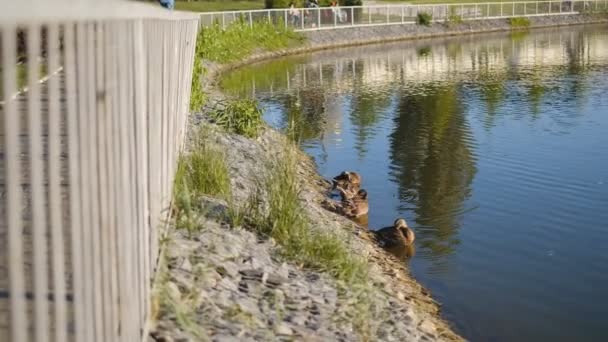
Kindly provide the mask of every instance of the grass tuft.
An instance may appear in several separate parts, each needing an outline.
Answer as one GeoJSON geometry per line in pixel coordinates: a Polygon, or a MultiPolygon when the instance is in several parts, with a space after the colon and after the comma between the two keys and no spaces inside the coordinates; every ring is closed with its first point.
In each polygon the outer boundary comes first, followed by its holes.
{"type": "Polygon", "coordinates": [[[282,247],[281,252],[283,256],[292,261],[305,267],[330,273],[338,279],[350,283],[365,283],[367,279],[367,263],[362,258],[351,253],[344,238],[334,233],[320,232],[312,227],[310,220],[301,204],[299,197],[300,192],[297,179],[295,152],[286,149],[279,159],[272,162],[265,179],[261,181],[261,187],[252,199],[250,207],[257,211],[248,216],[254,219],[253,226],[259,233],[271,237],[282,247]],[[267,199],[267,210],[262,212],[260,198],[265,195],[267,199]]]}
{"type": "Polygon", "coordinates": [[[199,228],[198,218],[201,214],[199,209],[193,204],[199,196],[204,195],[214,196],[225,199],[230,199],[230,181],[224,153],[208,145],[205,141],[206,133],[202,127],[196,137],[191,151],[183,153],[180,157],[174,179],[173,194],[173,202],[175,210],[175,224],[177,229],[184,229],[191,233],[199,228]]]}
{"type": "Polygon", "coordinates": [[[181,156],[176,174],[175,187],[177,193],[181,193],[199,195],[203,194],[225,198],[230,194],[230,183],[224,155],[222,152],[206,145],[199,146],[194,150],[181,156]]]}
{"type": "Polygon", "coordinates": [[[513,18],[509,18],[509,23],[511,26],[512,27],[522,28],[526,28],[530,26],[530,21],[528,18],[524,17],[515,17],[513,18]]]}
{"type": "Polygon", "coordinates": [[[430,26],[432,22],[432,14],[424,12],[420,12],[422,13],[418,13],[417,18],[417,24],[420,25],[426,26],[430,26]]]}
{"type": "Polygon", "coordinates": [[[463,20],[461,16],[457,14],[451,14],[447,17],[447,21],[446,19],[448,25],[459,25],[463,23],[463,20]]]}
{"type": "Polygon", "coordinates": [[[259,108],[255,100],[245,99],[235,100],[229,101],[224,108],[210,113],[216,124],[222,127],[227,131],[245,136],[251,138],[256,138],[263,124],[262,116],[262,112],[259,108]]]}

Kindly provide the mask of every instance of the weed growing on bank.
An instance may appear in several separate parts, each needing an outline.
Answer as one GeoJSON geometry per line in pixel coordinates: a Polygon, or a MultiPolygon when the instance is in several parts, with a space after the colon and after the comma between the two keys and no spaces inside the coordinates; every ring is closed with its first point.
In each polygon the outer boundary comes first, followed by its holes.
{"type": "Polygon", "coordinates": [[[202,35],[200,31],[197,36],[195,50],[193,65],[193,70],[191,88],[190,111],[197,111],[201,110],[204,104],[206,99],[206,95],[203,90],[203,84],[202,86],[203,77],[206,71],[204,67],[202,62],[204,50],[205,47],[202,35]]]}
{"type": "Polygon", "coordinates": [[[200,35],[201,41],[203,47],[201,57],[215,62],[224,63],[233,62],[241,59],[253,53],[257,50],[273,51],[291,46],[300,42],[304,39],[300,34],[296,33],[290,28],[280,24],[276,25],[265,21],[258,22],[254,22],[252,26],[242,18],[230,24],[223,30],[219,23],[201,29],[200,35]]]}
{"type": "Polygon", "coordinates": [[[301,204],[299,197],[300,192],[297,177],[297,165],[295,152],[286,148],[284,152],[270,163],[265,178],[259,182],[259,188],[252,198],[250,206],[252,210],[250,216],[252,220],[251,224],[260,234],[271,237],[282,247],[281,252],[288,259],[309,268],[329,272],[338,279],[348,282],[361,283],[365,282],[367,278],[367,263],[361,258],[350,252],[344,239],[336,234],[320,232],[312,228],[310,220],[301,204]],[[263,202],[261,196],[266,196],[267,209],[264,213],[261,209],[263,202]]]}
{"type": "Polygon", "coordinates": [[[251,138],[256,138],[263,124],[262,111],[260,110],[256,101],[248,99],[229,100],[223,108],[209,113],[216,123],[227,131],[251,138]]]}
{"type": "Polygon", "coordinates": [[[450,14],[447,18],[446,20],[448,25],[459,25],[463,23],[463,20],[461,16],[456,14],[450,14]]]}
{"type": "Polygon", "coordinates": [[[432,14],[424,12],[420,12],[422,13],[418,13],[417,18],[417,24],[420,25],[426,26],[430,26],[432,22],[432,14]]]}
{"type": "Polygon", "coordinates": [[[522,17],[515,17],[513,18],[509,18],[509,25],[510,23],[511,27],[518,28],[526,28],[530,26],[530,21],[528,18],[522,17]]]}
{"type": "Polygon", "coordinates": [[[199,196],[208,195],[226,199],[230,199],[230,181],[224,153],[219,150],[208,145],[205,141],[207,139],[205,129],[201,128],[195,137],[195,141],[191,150],[182,154],[179,159],[174,179],[173,192],[174,217],[176,228],[192,232],[198,229],[198,219],[200,215],[200,211],[194,204],[199,196]]]}
{"type": "Polygon", "coordinates": [[[332,232],[322,232],[314,228],[301,203],[297,172],[297,157],[290,144],[285,150],[269,163],[266,176],[258,182],[258,188],[250,200],[248,217],[250,220],[249,225],[260,234],[273,238],[281,248],[279,253],[288,260],[307,268],[328,273],[341,282],[353,300],[351,308],[357,329],[363,340],[367,340],[372,334],[370,316],[372,311],[372,300],[370,294],[374,290],[368,279],[368,266],[367,261],[351,252],[346,237],[332,232]],[[261,200],[264,195],[267,201],[261,200]]]}

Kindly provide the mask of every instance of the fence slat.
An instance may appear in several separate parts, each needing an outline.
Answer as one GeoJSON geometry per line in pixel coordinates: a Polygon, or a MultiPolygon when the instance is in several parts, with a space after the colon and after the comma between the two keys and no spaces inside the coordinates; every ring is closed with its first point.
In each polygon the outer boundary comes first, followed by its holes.
{"type": "Polygon", "coordinates": [[[29,149],[30,176],[31,215],[32,215],[31,227],[33,234],[33,250],[35,323],[35,340],[44,342],[49,340],[47,332],[49,328],[49,307],[47,299],[48,289],[47,245],[46,234],[47,227],[45,201],[46,194],[43,187],[43,182],[42,123],[39,73],[41,63],[40,58],[40,26],[32,25],[27,28],[27,48],[28,86],[29,90],[27,98],[28,102],[29,149]]]}
{"type": "MultiPolygon", "coordinates": [[[[48,80],[49,86],[48,104],[49,110],[48,118],[49,126],[48,138],[49,142],[49,208],[51,228],[53,276],[55,331],[55,341],[65,341],[67,336],[66,295],[65,260],[63,213],[64,215],[62,196],[60,186],[61,169],[63,165],[61,153],[61,125],[63,121],[63,116],[60,110],[60,86],[58,77],[52,77],[48,80]]],[[[54,72],[60,67],[59,54],[59,28],[57,24],[50,24],[48,28],[47,44],[48,62],[48,73],[54,72]]]]}
{"type": "Polygon", "coordinates": [[[8,228],[7,240],[8,244],[8,269],[9,277],[11,340],[15,342],[24,342],[28,340],[25,295],[23,240],[22,232],[23,224],[21,220],[22,198],[19,188],[22,180],[20,162],[20,146],[18,138],[18,133],[20,128],[16,102],[9,98],[17,91],[16,76],[16,53],[17,47],[15,27],[8,27],[3,29],[2,40],[2,71],[5,102],[3,107],[4,131],[5,140],[4,145],[6,197],[6,224],[8,228]]]}

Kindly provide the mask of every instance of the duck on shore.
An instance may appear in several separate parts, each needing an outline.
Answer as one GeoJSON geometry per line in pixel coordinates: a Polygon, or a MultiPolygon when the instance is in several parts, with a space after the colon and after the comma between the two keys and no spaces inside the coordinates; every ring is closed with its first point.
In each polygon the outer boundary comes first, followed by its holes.
{"type": "Polygon", "coordinates": [[[409,258],[415,254],[414,244],[415,238],[415,233],[407,224],[404,218],[400,218],[394,221],[393,226],[383,228],[372,232],[380,246],[399,258],[399,259],[404,260],[409,258]]]}
{"type": "Polygon", "coordinates": [[[350,218],[357,218],[365,215],[368,213],[369,209],[368,199],[366,190],[360,189],[352,198],[348,199],[344,199],[340,202],[331,200],[327,200],[323,203],[326,208],[327,209],[343,215],[350,218]]]}
{"type": "Polygon", "coordinates": [[[355,172],[348,171],[344,171],[332,179],[333,190],[337,190],[340,194],[343,201],[352,199],[356,196],[360,189],[362,179],[361,175],[355,172]]]}

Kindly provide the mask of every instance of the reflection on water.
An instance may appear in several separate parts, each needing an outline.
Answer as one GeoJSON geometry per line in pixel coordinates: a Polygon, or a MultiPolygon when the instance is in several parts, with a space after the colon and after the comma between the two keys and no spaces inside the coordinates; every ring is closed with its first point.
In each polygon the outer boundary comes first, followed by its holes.
{"type": "Polygon", "coordinates": [[[445,85],[431,84],[426,87],[426,95],[410,94],[405,90],[399,97],[394,120],[395,128],[389,137],[390,149],[390,158],[392,162],[391,178],[398,186],[398,193],[402,208],[413,208],[418,226],[429,228],[420,230],[418,236],[419,244],[429,253],[440,255],[451,253],[459,242],[456,233],[459,227],[459,213],[464,212],[463,204],[470,194],[472,181],[476,171],[469,138],[470,134],[464,116],[463,106],[455,82],[445,85]]]}
{"type": "Polygon", "coordinates": [[[443,304],[444,313],[465,336],[473,340],[608,340],[603,318],[608,314],[608,287],[608,254],[601,252],[608,241],[608,134],[608,26],[590,26],[529,32],[505,33],[406,42],[328,51],[256,65],[232,72],[221,83],[228,92],[260,99],[268,122],[292,134],[315,159],[323,176],[330,177],[345,169],[360,172],[370,200],[369,227],[383,227],[401,216],[414,224],[417,249],[391,251],[403,260],[407,259],[415,276],[426,285],[443,304]]]}

